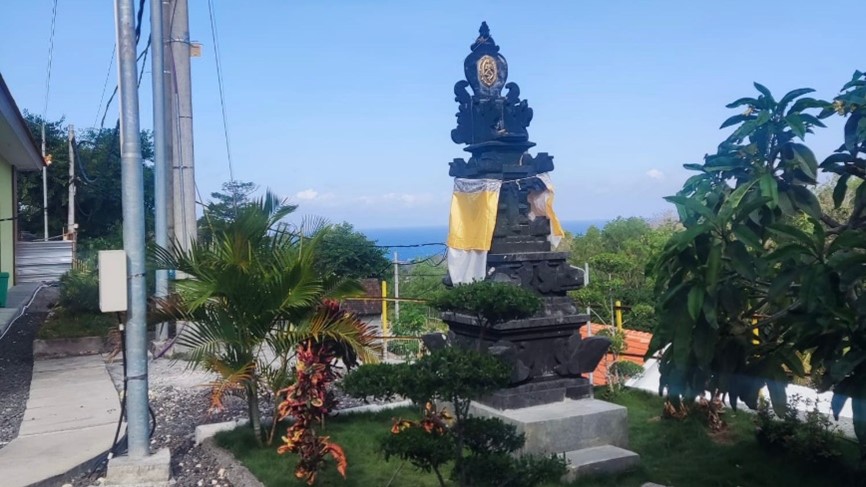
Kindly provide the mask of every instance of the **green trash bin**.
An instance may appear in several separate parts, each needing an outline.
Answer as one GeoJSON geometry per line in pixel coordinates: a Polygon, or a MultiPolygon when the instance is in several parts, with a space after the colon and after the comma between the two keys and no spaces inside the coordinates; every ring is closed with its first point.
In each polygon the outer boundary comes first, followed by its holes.
{"type": "Polygon", "coordinates": [[[0,272],[0,308],[6,308],[7,294],[10,274],[7,272],[0,272]]]}

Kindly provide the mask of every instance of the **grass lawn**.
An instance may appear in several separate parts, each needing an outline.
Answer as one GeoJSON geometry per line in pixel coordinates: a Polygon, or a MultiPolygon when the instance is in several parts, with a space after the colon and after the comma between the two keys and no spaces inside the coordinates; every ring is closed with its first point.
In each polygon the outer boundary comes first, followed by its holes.
{"type": "Polygon", "coordinates": [[[93,313],[72,313],[58,307],[42,325],[38,332],[37,339],[76,338],[90,336],[105,337],[109,330],[117,326],[117,319],[113,314],[93,313]]]}
{"type": "MultiPolygon", "coordinates": [[[[677,487],[738,486],[844,486],[852,484],[846,476],[851,474],[851,465],[856,465],[857,451],[853,443],[843,441],[841,445],[845,456],[845,464],[810,467],[805,459],[769,453],[757,444],[754,433],[753,413],[726,411],[724,418],[731,427],[721,434],[713,435],[697,420],[674,421],[660,419],[662,399],[639,391],[627,391],[612,401],[627,406],[629,414],[630,448],[641,455],[641,466],[636,470],[620,476],[580,479],[574,485],[602,487],[629,487],[651,482],[677,487]]],[[[417,417],[414,409],[401,409],[372,414],[362,414],[333,418],[327,423],[326,434],[345,448],[349,464],[346,481],[339,477],[332,463],[328,464],[319,479],[318,485],[365,486],[386,486],[397,471],[391,486],[438,486],[435,475],[417,471],[409,464],[401,465],[399,460],[386,461],[377,451],[379,439],[388,434],[392,416],[417,417]]],[[[259,449],[255,447],[249,428],[240,428],[234,431],[217,434],[217,443],[231,451],[268,487],[304,485],[293,477],[294,458],[275,454],[276,447],[259,449]]]]}

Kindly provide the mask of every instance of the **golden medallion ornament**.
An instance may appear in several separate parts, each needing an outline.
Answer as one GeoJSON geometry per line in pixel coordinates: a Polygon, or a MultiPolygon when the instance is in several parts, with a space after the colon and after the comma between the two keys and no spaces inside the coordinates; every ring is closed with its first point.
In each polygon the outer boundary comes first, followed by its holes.
{"type": "Polygon", "coordinates": [[[477,64],[478,72],[478,78],[483,85],[490,88],[496,82],[498,75],[498,71],[495,59],[488,55],[484,55],[479,59],[477,64]]]}

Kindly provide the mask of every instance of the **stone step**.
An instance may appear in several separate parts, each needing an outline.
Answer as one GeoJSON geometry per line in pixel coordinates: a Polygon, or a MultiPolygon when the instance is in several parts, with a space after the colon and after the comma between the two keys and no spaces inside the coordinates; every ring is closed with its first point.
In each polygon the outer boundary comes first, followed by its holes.
{"type": "Polygon", "coordinates": [[[639,455],[631,451],[611,445],[605,445],[572,451],[565,453],[568,471],[562,480],[569,483],[579,477],[590,475],[606,475],[619,473],[637,466],[639,462],[639,455]]]}
{"type": "Polygon", "coordinates": [[[502,411],[474,401],[470,404],[469,415],[476,416],[497,418],[516,427],[517,431],[525,435],[525,443],[521,453],[546,455],[579,450],[587,448],[611,445],[624,448],[628,447],[628,421],[626,407],[594,399],[583,399],[575,400],[567,399],[560,402],[502,411]]]}

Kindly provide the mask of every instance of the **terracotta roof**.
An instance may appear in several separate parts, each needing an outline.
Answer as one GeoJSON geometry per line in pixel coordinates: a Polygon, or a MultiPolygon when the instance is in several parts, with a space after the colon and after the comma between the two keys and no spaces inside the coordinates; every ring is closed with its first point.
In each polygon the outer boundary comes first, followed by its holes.
{"type": "MultiPolygon", "coordinates": [[[[626,341],[626,348],[620,356],[620,360],[626,360],[640,365],[644,365],[644,357],[648,350],[652,335],[651,333],[625,329],[626,341]]],[[[598,365],[593,375],[593,385],[606,385],[606,374],[607,366],[613,362],[613,354],[607,354],[598,365]]],[[[593,334],[597,334],[599,330],[610,327],[607,325],[593,324],[589,324],[580,328],[581,337],[585,337],[589,336],[589,328],[591,327],[593,334]]]]}
{"type": "MultiPolygon", "coordinates": [[[[341,302],[341,307],[346,310],[354,313],[360,316],[380,315],[382,311],[382,305],[381,300],[345,300],[341,302]]],[[[381,285],[379,280],[373,278],[369,279],[361,279],[360,283],[364,289],[363,295],[358,297],[372,297],[381,298],[381,285]]]]}

